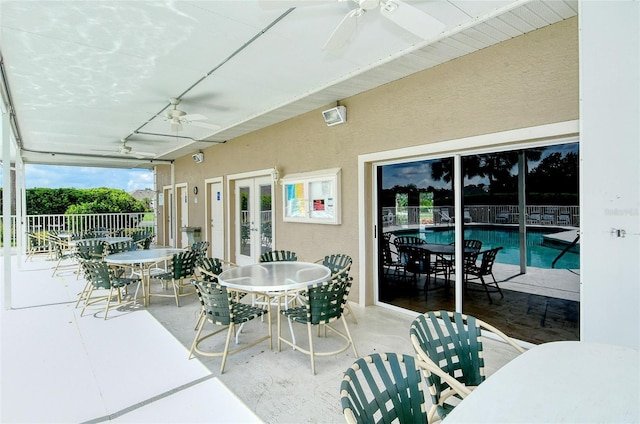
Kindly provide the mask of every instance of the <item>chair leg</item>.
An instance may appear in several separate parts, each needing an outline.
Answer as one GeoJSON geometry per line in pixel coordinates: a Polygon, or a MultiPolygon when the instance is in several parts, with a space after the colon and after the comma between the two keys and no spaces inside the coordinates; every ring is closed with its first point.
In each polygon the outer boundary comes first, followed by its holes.
{"type": "Polygon", "coordinates": [[[356,349],[355,345],[353,341],[349,330],[347,324],[344,314],[341,318],[342,318],[343,323],[345,330],[350,342],[354,352],[355,358],[358,358],[359,356],[356,349]]]}
{"type": "Polygon", "coordinates": [[[199,338],[206,322],[206,320],[203,313],[201,312],[200,316],[197,323],[196,328],[197,331],[193,342],[189,352],[189,359],[190,359],[194,356],[193,353],[196,347],[199,338]]]}
{"type": "Polygon", "coordinates": [[[87,281],[82,291],[78,294],[78,299],[75,305],[75,308],[78,308],[81,301],[87,299],[87,293],[88,293],[91,286],[91,282],[87,281]]]}
{"type": "Polygon", "coordinates": [[[313,344],[312,324],[309,322],[307,324],[308,329],[309,347],[312,374],[314,375],[316,374],[315,369],[314,351],[313,344]]]}
{"type": "Polygon", "coordinates": [[[235,323],[231,322],[228,329],[226,341],[224,350],[222,360],[220,371],[221,375],[224,371],[227,357],[228,356],[229,346],[232,334],[234,332],[235,328],[235,323]]]}
{"type": "Polygon", "coordinates": [[[348,313],[351,317],[354,324],[358,324],[358,323],[357,319],[350,306],[348,300],[345,304],[345,308],[347,309],[348,313]]]}
{"type": "Polygon", "coordinates": [[[179,292],[177,284],[180,284],[176,282],[175,279],[172,279],[172,284],[174,292],[175,299],[177,307],[179,307],[179,292]]]}

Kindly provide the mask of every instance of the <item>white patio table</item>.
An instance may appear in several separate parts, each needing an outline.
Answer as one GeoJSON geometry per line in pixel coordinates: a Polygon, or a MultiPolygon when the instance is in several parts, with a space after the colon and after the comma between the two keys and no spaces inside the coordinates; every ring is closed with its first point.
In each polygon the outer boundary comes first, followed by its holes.
{"type": "Polygon", "coordinates": [[[587,342],[567,341],[546,343],[535,347],[514,359],[484,381],[445,418],[444,423],[513,423],[556,422],[579,423],[605,423],[640,422],[639,366],[640,354],[638,350],[620,346],[587,342]]]}
{"type": "MultiPolygon", "coordinates": [[[[322,264],[293,261],[281,261],[279,262],[268,262],[231,268],[222,272],[218,277],[220,284],[230,288],[252,293],[256,295],[266,296],[266,304],[271,304],[270,299],[274,297],[285,298],[284,303],[286,308],[287,302],[287,292],[298,290],[327,279],[331,276],[331,270],[322,264]]],[[[290,320],[289,325],[294,344],[295,337],[290,320]]]]}
{"type": "MultiPolygon", "coordinates": [[[[130,265],[138,268],[138,272],[140,272],[142,283],[143,300],[145,307],[148,303],[148,299],[150,276],[150,269],[159,262],[172,258],[174,254],[182,252],[185,249],[171,248],[155,248],[146,250],[136,250],[112,254],[105,257],[105,262],[120,265],[130,265]]],[[[137,298],[137,289],[136,296],[137,298]]]]}

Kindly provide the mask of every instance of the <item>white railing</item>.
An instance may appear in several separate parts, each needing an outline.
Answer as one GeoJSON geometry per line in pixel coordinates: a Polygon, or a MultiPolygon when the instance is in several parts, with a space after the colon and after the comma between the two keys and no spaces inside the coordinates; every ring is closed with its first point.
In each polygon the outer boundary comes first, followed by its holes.
{"type": "MultiPolygon", "coordinates": [[[[408,207],[382,207],[382,218],[383,226],[430,225],[453,224],[454,220],[454,206],[443,206],[427,207],[412,206],[408,207]]],[[[568,226],[579,227],[579,206],[534,205],[526,207],[526,223],[533,225],[568,226]]],[[[520,208],[516,205],[499,206],[495,205],[478,205],[464,207],[464,221],[469,223],[506,224],[517,224],[519,220],[520,208]]]]}
{"type": "MultiPolygon", "coordinates": [[[[23,226],[25,234],[29,232],[40,234],[54,230],[58,231],[76,233],[98,229],[111,230],[115,230],[140,227],[141,226],[155,226],[155,221],[145,221],[144,218],[146,214],[153,214],[153,212],[144,212],[142,213],[117,213],[95,214],[62,214],[40,215],[27,215],[23,226]]],[[[17,220],[15,215],[11,215],[11,225],[12,233],[11,238],[12,246],[16,245],[16,227],[17,220]]],[[[0,220],[0,233],[4,229],[1,218],[0,220]]]]}

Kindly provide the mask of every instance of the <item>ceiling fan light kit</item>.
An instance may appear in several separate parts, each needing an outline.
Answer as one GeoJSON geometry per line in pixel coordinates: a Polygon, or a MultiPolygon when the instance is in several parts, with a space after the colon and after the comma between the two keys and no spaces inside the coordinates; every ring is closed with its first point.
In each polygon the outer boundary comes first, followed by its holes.
{"type": "Polygon", "coordinates": [[[340,124],[345,123],[347,118],[346,115],[346,106],[336,106],[336,107],[323,111],[322,114],[325,122],[328,126],[332,126],[340,124]]]}

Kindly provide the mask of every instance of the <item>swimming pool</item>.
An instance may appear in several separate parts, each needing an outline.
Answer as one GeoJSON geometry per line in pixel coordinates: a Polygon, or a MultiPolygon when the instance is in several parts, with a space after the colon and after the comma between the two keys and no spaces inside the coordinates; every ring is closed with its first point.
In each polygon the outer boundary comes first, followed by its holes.
{"type": "MultiPolygon", "coordinates": [[[[517,229],[490,227],[466,227],[464,234],[464,239],[474,239],[483,241],[482,250],[490,249],[496,247],[503,247],[496,258],[496,262],[507,264],[520,265],[519,233],[517,229]]],[[[562,250],[543,245],[543,235],[557,232],[557,230],[546,230],[534,228],[527,228],[527,266],[550,269],[553,262],[562,250]]],[[[438,243],[447,244],[454,241],[454,229],[435,229],[433,230],[402,230],[394,231],[394,235],[412,235],[420,237],[430,243],[438,243]]],[[[556,262],[555,269],[580,269],[579,253],[568,251],[556,262]]]]}

